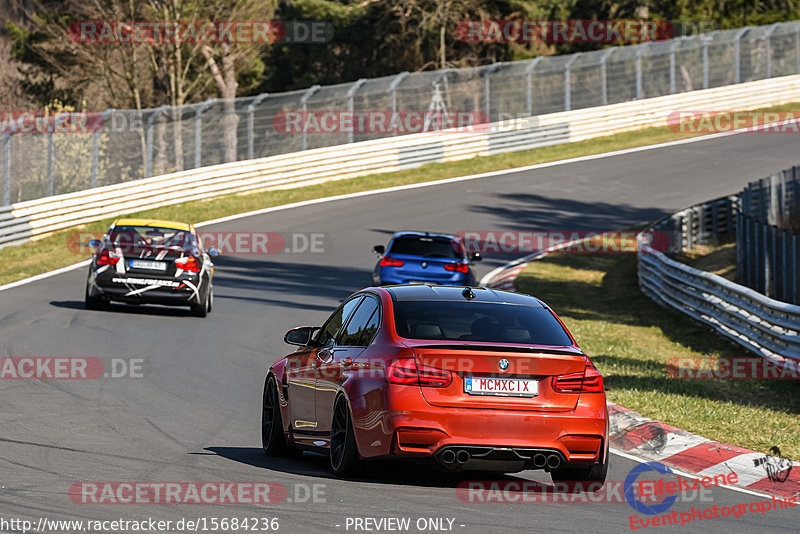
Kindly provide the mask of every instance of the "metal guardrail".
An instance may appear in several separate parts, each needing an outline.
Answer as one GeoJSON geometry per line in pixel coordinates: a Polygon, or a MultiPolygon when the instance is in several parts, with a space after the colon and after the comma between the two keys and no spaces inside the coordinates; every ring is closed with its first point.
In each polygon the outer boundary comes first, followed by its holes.
{"type": "Polygon", "coordinates": [[[629,130],[665,125],[669,115],[678,105],[691,109],[742,109],[762,107],[800,100],[800,76],[796,75],[639,101],[520,119],[507,123],[498,123],[471,131],[454,130],[410,135],[315,149],[176,173],[24,202],[0,208],[0,246],[17,243],[58,230],[120,214],[234,193],[296,187],[373,173],[388,172],[416,167],[425,164],[523,150],[588,139],[629,130]]]}
{"type": "MultiPolygon", "coordinates": [[[[638,279],[641,290],[655,301],[679,311],[709,326],[718,332],[757,354],[777,362],[800,361],[800,306],[790,304],[769,298],[753,290],[729,281],[719,276],[696,269],[672,259],[642,243],[643,252],[638,254],[638,279]]],[[[675,220],[687,221],[687,214],[713,213],[714,206],[727,206],[728,210],[720,217],[721,210],[717,212],[716,225],[720,226],[722,221],[731,221],[729,208],[736,202],[736,197],[726,197],[688,208],[662,220],[648,230],[674,231],[681,237],[677,240],[678,248],[698,237],[686,239],[686,235],[699,235],[698,230],[710,225],[709,217],[695,217],[696,223],[676,227],[675,220]]]]}
{"type": "MultiPolygon", "coordinates": [[[[800,21],[698,34],[694,36],[560,56],[541,56],[531,60],[499,63],[483,67],[409,73],[330,86],[228,100],[216,99],[185,106],[138,110],[105,110],[102,129],[94,133],[44,134],[23,133],[0,136],[0,159],[3,163],[2,205],[121,183],[194,168],[394,136],[394,131],[283,132],[275,122],[285,111],[361,113],[371,111],[394,113],[418,112],[427,110],[481,113],[490,122],[583,109],[792,75],[800,73],[800,21]],[[235,124],[236,136],[220,136],[224,124],[235,124]],[[236,142],[231,147],[226,138],[236,142]]],[[[683,103],[675,109],[692,109],[683,103]]]]}

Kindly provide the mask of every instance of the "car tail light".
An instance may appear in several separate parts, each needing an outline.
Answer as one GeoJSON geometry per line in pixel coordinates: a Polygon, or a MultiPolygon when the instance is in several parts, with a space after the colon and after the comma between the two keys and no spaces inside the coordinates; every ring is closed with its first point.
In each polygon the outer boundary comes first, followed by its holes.
{"type": "Polygon", "coordinates": [[[190,272],[199,273],[200,269],[200,264],[196,257],[189,256],[187,257],[179,258],[175,260],[175,265],[180,269],[190,272]]]}
{"type": "Polygon", "coordinates": [[[109,251],[104,249],[100,253],[97,259],[97,266],[108,265],[115,265],[119,262],[120,258],[119,256],[110,254],[109,251]]]}
{"type": "Polygon", "coordinates": [[[404,261],[395,259],[389,256],[385,256],[381,259],[380,266],[383,267],[402,267],[405,263],[404,261]]]}
{"type": "Polygon", "coordinates": [[[553,389],[558,392],[565,393],[604,393],[604,388],[602,376],[594,367],[587,366],[583,372],[567,374],[553,377],[553,389]]]}
{"type": "Polygon", "coordinates": [[[403,358],[394,361],[389,364],[387,368],[387,381],[394,384],[430,386],[433,387],[448,387],[452,382],[452,372],[431,367],[417,364],[414,358],[403,358]]]}
{"type": "Polygon", "coordinates": [[[468,273],[468,265],[465,263],[450,263],[444,265],[445,270],[463,273],[468,273]]]}

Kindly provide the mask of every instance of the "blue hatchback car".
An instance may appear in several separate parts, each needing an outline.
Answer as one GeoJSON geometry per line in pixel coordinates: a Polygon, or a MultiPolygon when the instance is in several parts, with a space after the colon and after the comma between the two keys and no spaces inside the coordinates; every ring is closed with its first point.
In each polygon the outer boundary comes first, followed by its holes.
{"type": "Polygon", "coordinates": [[[373,247],[373,251],[381,257],[373,270],[373,280],[375,285],[422,283],[449,285],[475,285],[475,279],[471,264],[482,259],[479,253],[467,254],[461,239],[455,235],[405,231],[396,233],[390,241],[387,247],[380,245],[373,247]]]}

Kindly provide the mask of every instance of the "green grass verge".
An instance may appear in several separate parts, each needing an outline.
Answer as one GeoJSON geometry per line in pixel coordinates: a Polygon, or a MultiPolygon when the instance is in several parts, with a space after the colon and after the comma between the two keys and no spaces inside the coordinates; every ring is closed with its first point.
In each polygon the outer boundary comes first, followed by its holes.
{"type": "Polygon", "coordinates": [[[555,254],[534,262],[521,272],[516,282],[516,290],[537,296],[553,307],[604,376],[609,399],[646,416],[713,439],[767,453],[771,446],[779,446],[783,454],[796,459],[800,456],[800,387],[795,380],[689,380],[667,378],[666,361],[680,357],[753,357],[746,350],[726,341],[701,325],[675,311],[663,309],[638,290],[636,256],[623,254],[555,254]]]}
{"type": "MultiPolygon", "coordinates": [[[[244,195],[230,195],[207,201],[196,201],[150,210],[119,215],[178,220],[193,223],[264,208],[306,200],[400,185],[425,182],[471,174],[494,171],[653,144],[696,136],[697,134],[678,134],[666,127],[656,127],[597,138],[590,140],[519,152],[474,158],[454,162],[429,164],[415,169],[372,175],[289,190],[267,191],[244,195]]],[[[61,232],[21,245],[0,249],[0,285],[75,263],[85,257],[70,251],[66,245],[69,231],[61,232]]],[[[101,232],[107,229],[114,217],[95,223],[75,227],[90,232],[101,232]]],[[[797,103],[764,109],[774,111],[796,109],[797,103]]]]}

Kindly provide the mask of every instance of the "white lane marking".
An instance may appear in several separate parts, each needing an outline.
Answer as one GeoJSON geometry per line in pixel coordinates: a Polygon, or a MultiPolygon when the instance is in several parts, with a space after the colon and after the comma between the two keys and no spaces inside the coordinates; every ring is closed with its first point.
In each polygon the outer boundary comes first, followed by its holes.
{"type": "MultiPolygon", "coordinates": [[[[772,498],[772,495],[762,492],[755,491],[731,485],[722,485],[718,487],[735,491],[760,497],[772,498]]],[[[610,452],[627,459],[640,463],[646,463],[658,460],[651,460],[632,455],[616,448],[610,447],[610,452]]],[[[669,466],[670,470],[674,473],[683,477],[694,479],[700,479],[702,477],[692,473],[685,472],[679,469],[669,466]]]]}
{"type": "MultiPolygon", "coordinates": [[[[272,212],[285,210],[317,204],[392,192],[433,186],[533,170],[623,155],[705,141],[740,134],[747,131],[736,131],[724,132],[632,148],[609,152],[589,155],[520,167],[420,183],[346,194],[309,200],[242,213],[202,222],[195,224],[198,228],[210,225],[272,212]]],[[[0,292],[64,273],[88,265],[91,260],[85,260],[75,264],[0,286],[0,292]]]]}

